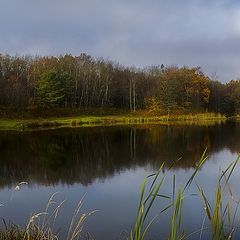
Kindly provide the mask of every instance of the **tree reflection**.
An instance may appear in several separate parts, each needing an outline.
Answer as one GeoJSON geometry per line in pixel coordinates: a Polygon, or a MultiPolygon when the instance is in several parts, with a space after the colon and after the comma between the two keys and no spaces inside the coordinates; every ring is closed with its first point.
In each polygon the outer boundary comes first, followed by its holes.
{"type": "Polygon", "coordinates": [[[73,129],[65,129],[49,131],[17,133],[5,132],[0,132],[0,160],[1,164],[0,173],[0,187],[10,187],[21,181],[27,181],[30,183],[49,185],[82,183],[80,184],[87,185],[98,179],[103,180],[128,169],[132,169],[138,167],[149,167],[153,170],[158,169],[162,162],[165,162],[165,167],[169,166],[180,157],[182,157],[180,161],[176,162],[173,168],[182,168],[187,169],[195,166],[205,148],[207,147],[210,155],[223,149],[226,148],[234,153],[240,150],[240,126],[236,123],[228,123],[222,126],[199,127],[195,126],[146,126],[124,127],[104,127],[73,129]]]}

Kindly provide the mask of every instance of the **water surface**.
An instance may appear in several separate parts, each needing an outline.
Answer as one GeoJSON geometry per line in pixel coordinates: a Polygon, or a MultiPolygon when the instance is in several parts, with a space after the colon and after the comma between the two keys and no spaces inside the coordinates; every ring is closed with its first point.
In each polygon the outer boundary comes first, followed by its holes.
{"type": "MultiPolygon", "coordinates": [[[[202,186],[210,198],[213,198],[216,182],[220,167],[224,169],[230,162],[235,160],[240,149],[240,126],[234,122],[226,124],[205,127],[193,126],[160,126],[156,125],[148,126],[100,127],[72,129],[64,129],[16,133],[12,132],[0,132],[0,203],[5,204],[0,209],[0,217],[21,225],[25,225],[31,213],[43,211],[50,196],[55,192],[59,192],[55,198],[59,202],[66,199],[56,223],[56,229],[60,231],[58,236],[63,237],[67,230],[75,207],[79,200],[85,195],[83,211],[100,210],[88,219],[85,231],[89,231],[95,240],[122,239],[134,224],[138,202],[140,185],[146,175],[156,171],[164,161],[164,173],[175,162],[174,166],[168,174],[161,192],[162,194],[171,195],[172,187],[172,177],[175,173],[179,187],[184,184],[193,171],[205,148],[208,148],[208,159],[194,181],[202,186]],[[18,183],[23,181],[29,182],[27,186],[22,186],[20,191],[14,192],[13,190],[18,183]]],[[[184,200],[183,219],[182,226],[188,234],[200,229],[204,218],[204,213],[202,204],[198,197],[194,195],[196,187],[192,186],[184,200]]],[[[148,239],[164,239],[169,232],[170,212],[165,214],[152,226],[148,239]]],[[[153,209],[152,216],[167,204],[168,199],[159,199],[153,209]]],[[[239,179],[239,166],[231,180],[232,187],[237,191],[239,179]]],[[[199,234],[195,233],[188,239],[199,239],[199,234]]],[[[204,234],[205,240],[210,237],[207,229],[204,234]]]]}

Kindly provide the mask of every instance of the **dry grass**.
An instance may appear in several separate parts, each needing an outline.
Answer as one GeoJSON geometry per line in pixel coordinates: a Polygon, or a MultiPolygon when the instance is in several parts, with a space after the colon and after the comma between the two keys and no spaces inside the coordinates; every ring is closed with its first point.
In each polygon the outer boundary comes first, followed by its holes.
{"type": "MultiPolygon", "coordinates": [[[[44,211],[31,215],[25,227],[22,227],[3,221],[3,226],[0,230],[0,239],[3,240],[58,240],[59,238],[58,234],[55,231],[55,223],[58,217],[59,217],[59,213],[65,201],[58,203],[55,200],[55,196],[59,193],[54,193],[50,198],[48,202],[44,211]]],[[[86,221],[90,216],[97,211],[93,211],[88,213],[81,213],[84,197],[79,202],[74,212],[70,223],[68,232],[65,238],[67,240],[75,240],[79,239],[84,236],[85,237],[83,229],[86,221]]],[[[19,187],[24,183],[20,183],[15,187],[14,192],[19,190],[19,187]]]]}

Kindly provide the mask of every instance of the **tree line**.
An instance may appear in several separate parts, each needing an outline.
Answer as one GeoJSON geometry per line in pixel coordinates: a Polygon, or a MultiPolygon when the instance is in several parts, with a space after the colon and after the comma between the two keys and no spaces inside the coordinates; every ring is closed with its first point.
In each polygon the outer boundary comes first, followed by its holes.
{"type": "Polygon", "coordinates": [[[231,115],[240,113],[240,80],[232,80],[225,84],[211,78],[204,73],[200,67],[195,67],[191,68],[187,67],[165,66],[152,66],[141,69],[123,66],[118,63],[99,58],[95,58],[85,54],[74,56],[67,54],[63,56],[13,56],[0,54],[0,108],[9,110],[33,111],[37,109],[50,109],[55,108],[78,109],[111,108],[128,110],[132,112],[139,110],[146,110],[160,114],[207,111],[219,112],[231,115]]]}

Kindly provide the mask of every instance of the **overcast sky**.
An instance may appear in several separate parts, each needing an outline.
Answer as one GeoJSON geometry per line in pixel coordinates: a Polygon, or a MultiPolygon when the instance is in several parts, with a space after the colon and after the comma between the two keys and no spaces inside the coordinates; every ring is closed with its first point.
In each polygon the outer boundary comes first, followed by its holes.
{"type": "Polygon", "coordinates": [[[140,67],[154,64],[175,65],[202,66],[205,72],[210,75],[216,72],[220,80],[224,82],[236,78],[240,78],[240,1],[234,0],[134,0],[0,0],[0,53],[25,54],[56,55],[68,53],[75,55],[85,52],[96,57],[102,57],[117,61],[124,65],[133,65],[140,67]]]}

